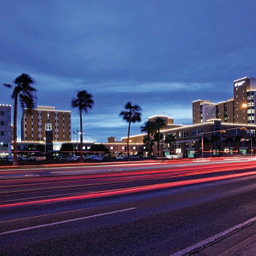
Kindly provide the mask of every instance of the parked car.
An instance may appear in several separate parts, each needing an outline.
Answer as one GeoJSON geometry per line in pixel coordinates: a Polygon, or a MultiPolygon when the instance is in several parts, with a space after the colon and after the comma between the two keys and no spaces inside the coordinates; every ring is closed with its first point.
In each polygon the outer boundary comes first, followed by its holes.
{"type": "Polygon", "coordinates": [[[17,159],[18,161],[22,161],[26,160],[26,158],[22,156],[18,156],[17,159]]]}
{"type": "Polygon", "coordinates": [[[79,160],[79,158],[81,157],[77,156],[73,155],[75,156],[70,156],[66,157],[66,160],[71,161],[75,161],[79,160]]]}
{"type": "Polygon", "coordinates": [[[102,161],[104,157],[105,156],[91,155],[90,158],[91,160],[102,161]]]}
{"type": "Polygon", "coordinates": [[[123,156],[119,155],[115,157],[117,158],[115,159],[119,160],[123,160],[125,158],[123,156]]]}

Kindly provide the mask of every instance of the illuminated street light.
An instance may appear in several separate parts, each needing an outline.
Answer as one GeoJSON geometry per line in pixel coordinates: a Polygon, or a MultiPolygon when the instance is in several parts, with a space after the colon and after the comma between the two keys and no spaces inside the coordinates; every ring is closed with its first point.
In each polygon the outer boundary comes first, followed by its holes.
{"type": "Polygon", "coordinates": [[[248,106],[248,104],[247,103],[243,103],[242,106],[242,108],[247,108],[248,106]]]}

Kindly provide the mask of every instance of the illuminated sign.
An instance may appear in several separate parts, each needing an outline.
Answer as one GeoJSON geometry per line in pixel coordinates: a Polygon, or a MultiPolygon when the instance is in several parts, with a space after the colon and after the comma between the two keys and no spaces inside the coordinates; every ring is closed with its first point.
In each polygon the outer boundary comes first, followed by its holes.
{"type": "Polygon", "coordinates": [[[244,81],[240,81],[242,82],[238,82],[234,84],[234,87],[238,87],[244,84],[246,82],[244,81]]]}

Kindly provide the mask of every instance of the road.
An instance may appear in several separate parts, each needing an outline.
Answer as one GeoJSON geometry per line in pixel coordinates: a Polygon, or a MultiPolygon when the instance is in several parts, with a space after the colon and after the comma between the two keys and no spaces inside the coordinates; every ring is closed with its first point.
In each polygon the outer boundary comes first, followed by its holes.
{"type": "Polygon", "coordinates": [[[18,169],[1,169],[0,174],[0,233],[0,255],[170,255],[254,217],[256,206],[256,174],[255,161],[248,160],[238,161],[205,162],[174,161],[168,162],[122,163],[114,164],[34,167],[18,169]]]}

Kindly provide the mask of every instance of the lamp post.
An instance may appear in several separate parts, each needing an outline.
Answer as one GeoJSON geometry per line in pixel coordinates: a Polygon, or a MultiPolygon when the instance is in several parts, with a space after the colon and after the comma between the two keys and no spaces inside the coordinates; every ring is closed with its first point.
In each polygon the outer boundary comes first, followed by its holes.
{"type": "Polygon", "coordinates": [[[222,147],[222,133],[226,133],[226,131],[232,130],[236,130],[238,129],[243,131],[248,129],[245,127],[238,127],[236,128],[232,128],[223,130],[219,130],[205,133],[204,132],[200,133],[201,137],[202,145],[201,149],[202,147],[202,159],[203,157],[204,146],[203,143],[203,135],[207,134],[216,133],[218,132],[221,133],[221,149],[222,147]]]}

